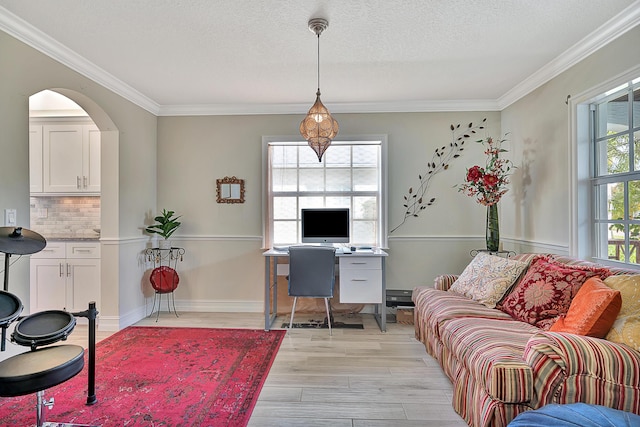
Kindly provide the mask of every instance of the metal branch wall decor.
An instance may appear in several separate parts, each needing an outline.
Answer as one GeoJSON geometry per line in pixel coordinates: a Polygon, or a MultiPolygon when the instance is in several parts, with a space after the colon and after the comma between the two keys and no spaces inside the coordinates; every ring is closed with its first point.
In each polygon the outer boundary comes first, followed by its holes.
{"type": "Polygon", "coordinates": [[[444,146],[436,148],[431,160],[426,166],[426,171],[418,175],[419,183],[416,190],[411,186],[404,198],[403,206],[405,210],[404,216],[401,222],[389,232],[392,233],[405,223],[409,217],[418,217],[421,212],[436,201],[436,197],[428,197],[427,195],[433,176],[440,172],[449,168],[449,164],[453,159],[458,158],[463,150],[464,142],[480,129],[484,129],[484,124],[487,118],[484,118],[480,124],[476,125],[469,123],[467,127],[463,127],[459,124],[455,125],[450,125],[451,133],[451,141],[448,147],[444,146]]]}

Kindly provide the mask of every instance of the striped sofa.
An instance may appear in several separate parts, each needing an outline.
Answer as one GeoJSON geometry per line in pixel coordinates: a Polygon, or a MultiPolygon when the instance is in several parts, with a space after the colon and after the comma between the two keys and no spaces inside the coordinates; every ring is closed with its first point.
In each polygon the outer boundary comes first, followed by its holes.
{"type": "MultiPolygon", "coordinates": [[[[435,279],[434,287],[415,287],[412,297],[415,304],[414,321],[416,338],[424,343],[427,352],[437,360],[453,384],[453,408],[471,427],[504,427],[521,412],[541,407],[549,403],[570,403],[581,402],[600,405],[640,414],[640,353],[627,346],[600,339],[563,333],[546,332],[526,323],[518,321],[498,309],[489,308],[462,295],[447,291],[459,276],[443,275],[435,279]]],[[[598,265],[566,256],[548,255],[557,261],[572,265],[598,265]]],[[[513,258],[529,262],[536,254],[520,254],[513,258]]],[[[611,268],[612,274],[638,274],[633,271],[611,268]]]]}

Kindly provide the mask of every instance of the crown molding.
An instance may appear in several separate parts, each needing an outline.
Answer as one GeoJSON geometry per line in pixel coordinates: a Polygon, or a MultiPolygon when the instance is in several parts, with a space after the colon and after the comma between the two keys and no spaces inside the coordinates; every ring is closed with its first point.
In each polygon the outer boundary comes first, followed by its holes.
{"type": "Polygon", "coordinates": [[[637,0],[632,4],[554,59],[539,70],[530,76],[503,95],[497,101],[500,110],[504,109],[586,58],[590,55],[640,24],[640,0],[637,0]]]}
{"type": "Polygon", "coordinates": [[[121,96],[151,113],[157,115],[160,107],[157,103],[96,65],[86,59],[1,6],[0,7],[0,29],[8,34],[95,82],[121,96]]]}
{"type": "MultiPolygon", "coordinates": [[[[636,0],[634,3],[536,72],[495,100],[459,100],[356,103],[344,103],[332,104],[330,110],[335,113],[431,112],[482,111],[500,111],[512,104],[636,26],[640,24],[640,0],[636,0]]],[[[310,105],[296,104],[214,104],[192,105],[160,105],[135,89],[115,77],[4,8],[0,5],[0,29],[10,35],[153,114],[157,116],[218,115],[298,114],[305,114],[310,105]]]]}
{"type": "MultiPolygon", "coordinates": [[[[359,103],[332,103],[327,105],[332,114],[341,113],[379,113],[402,112],[448,112],[471,111],[499,111],[498,104],[495,100],[447,100],[443,101],[410,101],[359,103]]],[[[251,115],[274,114],[305,114],[311,106],[307,104],[215,104],[203,105],[169,105],[161,106],[157,116],[188,116],[211,115],[251,115]]]]}

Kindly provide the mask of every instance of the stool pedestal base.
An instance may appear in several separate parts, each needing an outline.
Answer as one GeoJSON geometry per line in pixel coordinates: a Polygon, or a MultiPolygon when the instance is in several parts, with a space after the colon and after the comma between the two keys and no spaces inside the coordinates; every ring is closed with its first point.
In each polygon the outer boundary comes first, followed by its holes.
{"type": "Polygon", "coordinates": [[[37,422],[36,427],[101,427],[97,426],[85,424],[66,423],[52,422],[45,422],[45,408],[52,408],[54,405],[54,398],[52,398],[47,401],[44,397],[44,389],[36,393],[37,402],[36,406],[36,410],[37,414],[36,416],[37,422]]]}

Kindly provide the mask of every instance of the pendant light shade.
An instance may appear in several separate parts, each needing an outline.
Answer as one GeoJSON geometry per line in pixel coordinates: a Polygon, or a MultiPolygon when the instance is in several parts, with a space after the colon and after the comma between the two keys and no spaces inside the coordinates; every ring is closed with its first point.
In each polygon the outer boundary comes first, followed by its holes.
{"type": "Polygon", "coordinates": [[[328,21],[320,18],[310,19],[308,24],[310,30],[316,34],[318,39],[318,88],[316,94],[316,101],[310,109],[300,125],[300,132],[309,145],[316,153],[320,162],[325,151],[330,145],[333,138],[338,134],[339,128],[338,122],[332,117],[328,109],[322,104],[320,96],[319,47],[319,41],[320,35],[328,26],[328,21]]]}
{"type": "Polygon", "coordinates": [[[316,100],[303,120],[300,125],[300,134],[308,141],[308,145],[315,151],[320,162],[325,151],[330,145],[333,138],[338,134],[339,128],[338,122],[333,118],[328,110],[322,103],[320,97],[320,91],[318,88],[316,100]]]}

